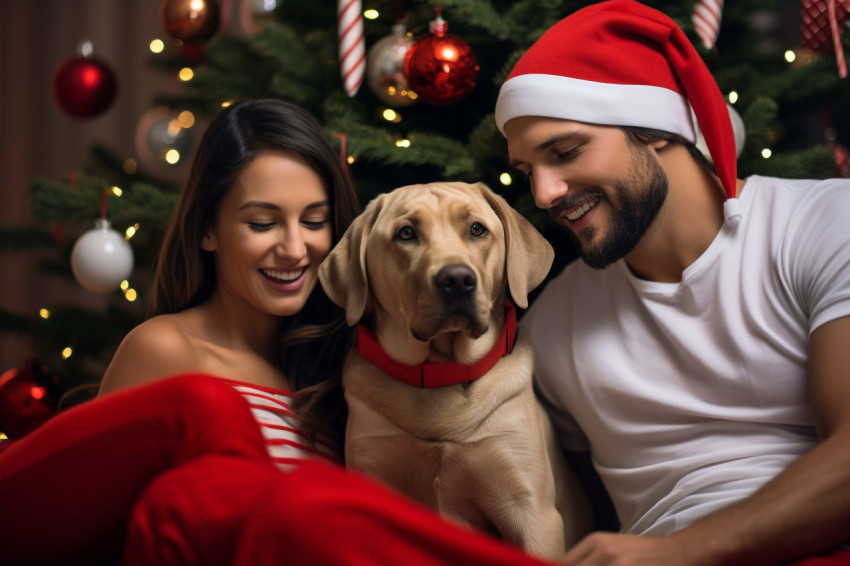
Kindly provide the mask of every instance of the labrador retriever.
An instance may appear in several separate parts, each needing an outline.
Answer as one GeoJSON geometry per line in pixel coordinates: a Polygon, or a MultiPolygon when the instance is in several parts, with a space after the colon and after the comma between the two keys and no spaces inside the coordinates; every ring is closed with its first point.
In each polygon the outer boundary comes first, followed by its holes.
{"type": "Polygon", "coordinates": [[[345,444],[346,465],[376,478],[451,519],[491,533],[543,558],[558,558],[589,529],[590,509],[575,476],[565,464],[549,421],[532,391],[532,348],[522,335],[516,336],[516,316],[507,292],[518,307],[528,308],[528,293],[543,281],[553,261],[554,251],[533,225],[485,185],[452,182],[405,186],[374,198],[358,216],[319,269],[320,282],[331,299],[345,309],[348,325],[358,324],[357,344],[344,363],[343,384],[349,412],[345,444]]]}

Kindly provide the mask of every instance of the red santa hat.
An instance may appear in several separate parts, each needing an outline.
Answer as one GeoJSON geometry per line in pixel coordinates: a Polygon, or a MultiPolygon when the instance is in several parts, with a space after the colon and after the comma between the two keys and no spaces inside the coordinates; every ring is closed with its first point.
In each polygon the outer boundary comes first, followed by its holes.
{"type": "Polygon", "coordinates": [[[608,125],[645,127],[678,134],[692,142],[697,140],[691,114],[692,107],[727,196],[732,199],[736,193],[736,158],[734,134],[725,101],[709,70],[684,33],[668,16],[633,0],[608,0],[579,10],[554,25],[521,57],[500,89],[495,114],[497,125],[503,134],[506,122],[519,116],[541,116],[608,125]]]}

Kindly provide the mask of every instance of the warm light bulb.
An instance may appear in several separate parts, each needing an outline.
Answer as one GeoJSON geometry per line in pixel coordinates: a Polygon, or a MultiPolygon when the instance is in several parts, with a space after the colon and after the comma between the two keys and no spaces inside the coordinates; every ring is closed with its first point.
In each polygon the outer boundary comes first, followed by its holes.
{"type": "Polygon", "coordinates": [[[185,129],[190,128],[194,126],[195,120],[194,114],[190,111],[183,111],[179,113],[177,120],[181,127],[185,129]]]}

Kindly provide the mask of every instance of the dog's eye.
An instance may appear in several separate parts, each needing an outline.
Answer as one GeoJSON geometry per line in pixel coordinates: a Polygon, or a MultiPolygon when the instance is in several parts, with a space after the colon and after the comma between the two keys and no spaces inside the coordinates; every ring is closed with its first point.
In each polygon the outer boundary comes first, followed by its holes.
{"type": "Polygon", "coordinates": [[[470,227],[470,234],[475,237],[480,237],[487,233],[486,227],[482,224],[478,222],[473,222],[470,227]]]}
{"type": "Polygon", "coordinates": [[[412,227],[408,225],[405,225],[398,231],[397,236],[399,239],[407,241],[408,240],[416,240],[416,233],[412,227]]]}

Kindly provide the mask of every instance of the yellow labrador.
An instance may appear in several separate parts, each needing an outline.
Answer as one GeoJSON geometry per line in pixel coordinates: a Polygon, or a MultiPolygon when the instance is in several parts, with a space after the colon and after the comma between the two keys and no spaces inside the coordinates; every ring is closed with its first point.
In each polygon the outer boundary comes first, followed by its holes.
{"type": "Polygon", "coordinates": [[[532,386],[532,348],[521,334],[514,343],[515,315],[507,298],[508,290],[517,306],[527,308],[527,294],[544,280],[554,258],[552,247],[525,218],[483,184],[436,183],[398,188],[371,201],[319,268],[319,279],[330,298],[345,309],[348,325],[358,324],[358,344],[345,361],[343,380],[349,415],[345,444],[347,466],[367,473],[454,520],[493,533],[540,557],[557,558],[589,529],[590,510],[576,479],[564,462],[547,417],[535,398],[532,386]]]}

